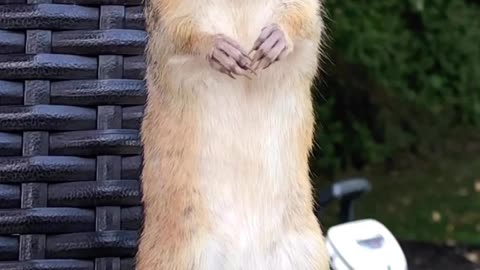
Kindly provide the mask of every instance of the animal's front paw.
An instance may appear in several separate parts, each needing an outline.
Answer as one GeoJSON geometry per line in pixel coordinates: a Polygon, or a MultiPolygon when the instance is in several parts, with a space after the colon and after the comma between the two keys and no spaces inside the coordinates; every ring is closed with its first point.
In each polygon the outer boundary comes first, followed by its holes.
{"type": "Polygon", "coordinates": [[[215,36],[215,40],[214,47],[211,52],[207,57],[210,64],[215,70],[222,72],[235,79],[235,75],[239,75],[248,77],[248,71],[251,71],[250,67],[252,63],[252,61],[248,55],[236,41],[224,35],[220,34],[215,36]]]}
{"type": "Polygon", "coordinates": [[[287,56],[292,49],[287,39],[286,33],[282,30],[278,24],[272,24],[268,26],[263,28],[259,37],[255,42],[251,52],[255,51],[253,58],[253,64],[252,68],[255,70],[261,69],[265,69],[275,62],[280,60],[287,56]]]}

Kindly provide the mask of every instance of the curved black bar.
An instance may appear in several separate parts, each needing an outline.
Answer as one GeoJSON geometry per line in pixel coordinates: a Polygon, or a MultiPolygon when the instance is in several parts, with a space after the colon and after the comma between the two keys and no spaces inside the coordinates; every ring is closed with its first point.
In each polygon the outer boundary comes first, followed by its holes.
{"type": "Polygon", "coordinates": [[[370,182],[366,179],[362,178],[353,178],[335,182],[328,189],[322,190],[317,198],[317,205],[323,207],[329,204],[334,201],[340,201],[340,208],[339,219],[341,223],[352,221],[354,218],[354,207],[353,202],[355,200],[371,190],[371,186],[370,182]]]}

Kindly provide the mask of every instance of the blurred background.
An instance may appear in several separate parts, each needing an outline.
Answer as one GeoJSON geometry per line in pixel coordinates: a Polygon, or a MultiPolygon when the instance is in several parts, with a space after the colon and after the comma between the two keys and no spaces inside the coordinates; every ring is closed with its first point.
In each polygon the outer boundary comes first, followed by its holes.
{"type": "MultiPolygon", "coordinates": [[[[357,218],[374,218],[380,220],[401,240],[412,240],[451,246],[480,247],[480,12],[480,2],[471,0],[405,0],[355,1],[325,0],[328,30],[321,76],[316,85],[317,143],[311,162],[313,179],[319,188],[339,179],[358,176],[369,178],[374,189],[357,203],[357,218]]],[[[336,220],[327,216],[326,226],[333,224],[336,220]]],[[[470,254],[470,260],[478,260],[478,255],[470,254]]]]}

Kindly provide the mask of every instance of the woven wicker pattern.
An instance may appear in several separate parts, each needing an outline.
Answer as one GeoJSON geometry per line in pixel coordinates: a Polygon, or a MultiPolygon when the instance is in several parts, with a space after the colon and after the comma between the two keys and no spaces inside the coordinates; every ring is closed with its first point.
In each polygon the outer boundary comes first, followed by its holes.
{"type": "Polygon", "coordinates": [[[31,270],[35,269],[102,270],[132,269],[141,217],[139,178],[141,159],[141,150],[138,131],[146,93],[143,79],[145,64],[142,56],[146,40],[141,0],[0,0],[0,269],[31,270]]]}

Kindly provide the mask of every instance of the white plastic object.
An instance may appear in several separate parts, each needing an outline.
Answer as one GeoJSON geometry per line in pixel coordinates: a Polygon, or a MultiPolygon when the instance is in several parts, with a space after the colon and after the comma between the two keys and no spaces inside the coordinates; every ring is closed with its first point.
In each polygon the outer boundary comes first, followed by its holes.
{"type": "Polygon", "coordinates": [[[331,227],[328,231],[326,237],[327,248],[331,259],[331,268],[334,270],[408,270],[407,263],[404,253],[398,242],[392,234],[384,225],[377,221],[372,219],[365,219],[341,224],[331,227]]]}

